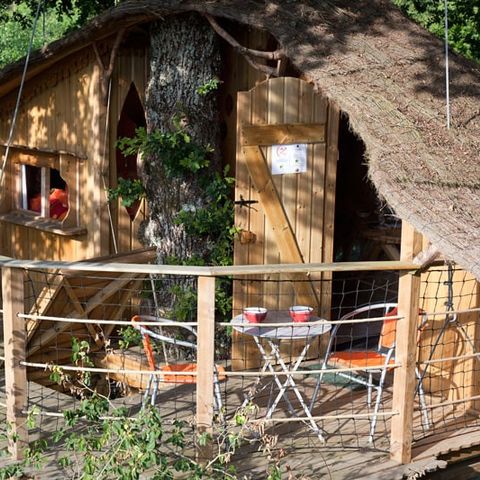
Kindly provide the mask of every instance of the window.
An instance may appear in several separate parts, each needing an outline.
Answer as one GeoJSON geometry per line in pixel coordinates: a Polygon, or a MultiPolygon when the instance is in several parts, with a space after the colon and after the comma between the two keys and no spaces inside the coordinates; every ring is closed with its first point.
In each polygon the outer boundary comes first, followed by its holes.
{"type": "Polygon", "coordinates": [[[79,192],[79,181],[82,159],[68,153],[44,149],[37,149],[20,146],[11,147],[11,159],[9,163],[9,183],[10,199],[3,197],[2,202],[9,205],[0,216],[0,220],[66,236],[80,235],[86,233],[85,228],[80,225],[79,192]]]}
{"type": "Polygon", "coordinates": [[[21,165],[21,206],[23,210],[31,211],[45,218],[49,218],[59,220],[64,220],[69,210],[68,187],[65,181],[61,176],[58,170],[45,167],[37,167],[30,165],[21,165]]]}

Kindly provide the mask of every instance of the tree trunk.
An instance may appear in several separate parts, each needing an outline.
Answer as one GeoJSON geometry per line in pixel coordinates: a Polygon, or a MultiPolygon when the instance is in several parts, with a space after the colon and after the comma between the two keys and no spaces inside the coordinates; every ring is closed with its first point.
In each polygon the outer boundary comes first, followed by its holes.
{"type": "MultiPolygon", "coordinates": [[[[217,153],[213,153],[209,169],[215,169],[218,165],[218,150],[219,138],[217,101],[215,93],[204,96],[199,95],[196,90],[210,80],[218,77],[220,65],[219,47],[214,33],[206,21],[196,14],[188,14],[168,18],[164,21],[154,24],[151,28],[151,54],[150,63],[151,75],[146,94],[146,112],[147,128],[149,132],[156,129],[165,132],[173,130],[172,120],[179,115],[193,141],[202,146],[211,145],[217,153]]],[[[157,247],[159,263],[165,263],[167,256],[174,256],[179,259],[189,258],[193,255],[203,256],[206,247],[204,242],[189,237],[182,225],[175,224],[175,217],[182,208],[192,208],[204,206],[205,202],[204,196],[194,176],[188,179],[166,177],[160,156],[151,156],[144,159],[143,176],[150,213],[150,218],[146,223],[142,233],[146,243],[157,247]]]]}

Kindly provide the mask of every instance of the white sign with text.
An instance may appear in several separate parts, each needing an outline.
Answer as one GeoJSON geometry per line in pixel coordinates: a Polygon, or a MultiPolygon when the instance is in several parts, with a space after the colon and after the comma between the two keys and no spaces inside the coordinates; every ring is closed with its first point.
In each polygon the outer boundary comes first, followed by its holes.
{"type": "Polygon", "coordinates": [[[307,144],[290,144],[288,145],[272,145],[272,175],[307,172],[307,144]]]}

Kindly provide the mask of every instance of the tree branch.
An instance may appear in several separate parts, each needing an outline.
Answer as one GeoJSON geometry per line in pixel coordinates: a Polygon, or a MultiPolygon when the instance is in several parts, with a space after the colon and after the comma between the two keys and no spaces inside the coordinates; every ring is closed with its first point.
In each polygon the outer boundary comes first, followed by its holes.
{"type": "Polygon", "coordinates": [[[112,49],[110,56],[110,59],[108,69],[106,70],[106,74],[109,80],[113,72],[115,61],[120,45],[122,39],[124,35],[126,29],[122,27],[117,33],[112,49]]]}
{"type": "Polygon", "coordinates": [[[122,39],[127,28],[121,28],[117,33],[111,50],[108,68],[106,68],[104,63],[98,50],[97,46],[95,42],[92,44],[96,59],[96,60],[99,65],[102,72],[101,75],[101,79],[102,99],[104,104],[106,105],[108,101],[108,87],[110,79],[114,69],[115,61],[120,45],[122,39]]]}
{"type": "Polygon", "coordinates": [[[103,62],[100,54],[97,47],[96,42],[93,42],[92,45],[95,55],[97,63],[98,63],[103,73],[105,70],[104,64],[103,62]]]}
{"type": "Polygon", "coordinates": [[[277,69],[268,66],[263,64],[260,64],[255,61],[247,55],[244,55],[245,60],[255,69],[256,69],[264,73],[268,76],[278,76],[277,71],[277,69]]]}
{"type": "Polygon", "coordinates": [[[236,50],[240,53],[246,56],[252,56],[269,60],[279,60],[287,57],[282,49],[278,49],[272,52],[261,51],[253,49],[248,48],[243,46],[239,43],[227,32],[219,25],[213,17],[208,14],[203,15],[208,21],[215,32],[225,40],[236,50]]]}

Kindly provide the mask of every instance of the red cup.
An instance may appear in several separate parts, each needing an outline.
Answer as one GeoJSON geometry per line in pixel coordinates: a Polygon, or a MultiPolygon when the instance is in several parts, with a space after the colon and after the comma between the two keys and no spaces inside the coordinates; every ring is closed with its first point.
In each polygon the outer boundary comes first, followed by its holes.
{"type": "Polygon", "coordinates": [[[313,309],[312,307],[306,306],[293,306],[289,308],[289,314],[293,322],[308,322],[310,319],[313,309]]]}
{"type": "Polygon", "coordinates": [[[246,319],[249,323],[259,323],[266,319],[267,313],[267,309],[262,307],[249,307],[243,309],[243,314],[246,319]]]}

